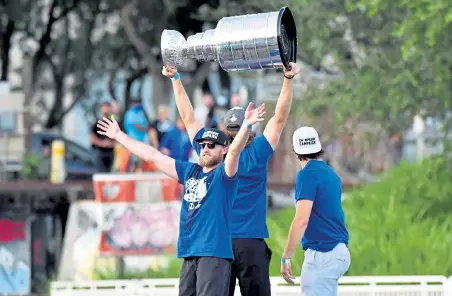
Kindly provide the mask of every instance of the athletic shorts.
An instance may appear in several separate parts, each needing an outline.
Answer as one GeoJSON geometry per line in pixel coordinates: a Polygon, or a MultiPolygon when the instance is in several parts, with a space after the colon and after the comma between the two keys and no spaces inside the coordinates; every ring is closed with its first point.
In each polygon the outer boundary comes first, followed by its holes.
{"type": "Polygon", "coordinates": [[[229,283],[231,268],[231,264],[232,260],[215,257],[190,257],[185,258],[181,269],[179,287],[179,296],[227,296],[229,289],[229,283]]]}

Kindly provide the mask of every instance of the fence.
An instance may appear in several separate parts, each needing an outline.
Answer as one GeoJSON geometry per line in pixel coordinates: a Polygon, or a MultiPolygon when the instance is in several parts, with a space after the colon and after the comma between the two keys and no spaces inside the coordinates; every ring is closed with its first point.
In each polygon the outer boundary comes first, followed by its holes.
{"type": "MultiPolygon", "coordinates": [[[[341,278],[339,282],[339,296],[448,296],[452,295],[452,277],[448,278],[441,276],[351,276],[341,278]]],[[[50,290],[50,296],[130,296],[178,296],[178,279],[147,279],[145,280],[119,280],[97,281],[75,282],[52,282],[50,290]]],[[[302,295],[298,281],[296,285],[287,285],[282,278],[278,277],[271,277],[272,295],[277,296],[289,296],[302,295]]],[[[236,289],[235,296],[241,295],[239,289],[236,289]]]]}

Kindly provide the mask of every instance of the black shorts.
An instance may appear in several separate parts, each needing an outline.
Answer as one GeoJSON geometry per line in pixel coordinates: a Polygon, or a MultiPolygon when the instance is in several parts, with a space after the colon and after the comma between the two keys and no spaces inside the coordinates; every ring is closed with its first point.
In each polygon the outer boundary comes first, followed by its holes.
{"type": "Polygon", "coordinates": [[[238,239],[233,239],[233,249],[235,258],[232,264],[230,283],[229,294],[231,296],[235,295],[234,294],[237,278],[239,281],[240,292],[242,296],[270,296],[271,294],[269,271],[271,256],[272,252],[268,247],[264,239],[255,239],[242,238],[238,239]]]}
{"type": "Polygon", "coordinates": [[[231,269],[231,260],[215,257],[188,257],[190,258],[185,258],[181,269],[179,287],[179,296],[228,296],[229,284],[231,269]]]}

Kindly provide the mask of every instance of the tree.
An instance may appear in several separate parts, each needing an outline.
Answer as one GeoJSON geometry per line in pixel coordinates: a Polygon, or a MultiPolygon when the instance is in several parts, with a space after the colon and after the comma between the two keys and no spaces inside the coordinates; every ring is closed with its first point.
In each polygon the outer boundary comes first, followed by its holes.
{"type": "MultiPolygon", "coordinates": [[[[441,119],[446,130],[450,130],[450,69],[450,58],[449,47],[451,39],[447,32],[450,28],[449,3],[445,1],[428,3],[421,0],[415,2],[378,0],[374,1],[349,0],[341,2],[325,0],[315,1],[301,0],[292,2],[291,7],[295,14],[299,32],[299,48],[301,60],[314,71],[329,76],[327,84],[308,82],[308,91],[303,94],[303,104],[297,104],[299,112],[307,113],[319,122],[331,122],[324,129],[322,134],[331,139],[341,138],[343,146],[347,146],[346,139],[354,138],[358,133],[373,145],[377,143],[386,142],[387,154],[401,147],[394,144],[412,125],[414,116],[419,114],[424,117],[435,117],[441,119]]],[[[364,159],[372,159],[373,150],[364,149],[362,143],[352,149],[361,151],[352,158],[359,162],[358,167],[362,167],[364,159]]]]}
{"type": "MultiPolygon", "coordinates": [[[[199,0],[190,2],[188,6],[186,1],[177,0],[152,2],[141,0],[132,0],[121,7],[121,17],[125,32],[129,39],[141,56],[143,65],[147,68],[152,77],[152,96],[154,106],[168,102],[171,91],[169,81],[161,75],[162,63],[160,53],[160,42],[161,34],[164,29],[173,29],[177,30],[187,37],[192,34],[203,32],[203,24],[208,23],[214,27],[220,18],[227,15],[237,15],[267,11],[275,8],[273,2],[243,1],[210,1],[199,0]]],[[[185,84],[187,92],[191,98],[195,88],[203,83],[211,68],[209,63],[195,63],[195,67],[181,69],[189,79],[185,84]]]]}
{"type": "Polygon", "coordinates": [[[66,1],[51,0],[47,1],[3,1],[1,7],[2,18],[5,24],[2,31],[2,46],[1,50],[2,66],[2,80],[8,80],[11,41],[14,35],[19,37],[19,42],[25,59],[21,70],[24,74],[23,89],[25,93],[24,108],[30,114],[25,116],[26,120],[24,124],[28,131],[35,123],[48,129],[60,125],[63,118],[76,104],[79,98],[77,97],[67,106],[64,101],[67,87],[67,79],[74,75],[76,83],[69,88],[77,89],[84,84],[79,82],[84,73],[80,75],[80,70],[90,64],[89,60],[92,53],[91,34],[95,24],[96,14],[100,12],[99,7],[101,0],[90,1],[76,0],[66,1]],[[49,101],[44,99],[48,92],[53,93],[53,100],[49,101]],[[72,15],[72,21],[68,17],[72,15]]]}
{"type": "Polygon", "coordinates": [[[319,1],[298,1],[296,6],[297,20],[304,42],[301,46],[302,58],[315,69],[326,72],[335,72],[341,74],[342,79],[333,81],[327,88],[320,92],[315,92],[315,101],[312,110],[333,103],[339,123],[353,115],[381,124],[383,128],[391,133],[405,129],[410,126],[414,115],[421,112],[426,116],[444,114],[443,110],[449,109],[449,100],[450,87],[448,80],[450,76],[450,54],[448,49],[451,39],[447,32],[450,27],[450,12],[445,8],[452,5],[447,1],[429,2],[421,0],[413,2],[403,1],[371,1],[351,0],[343,2],[333,2],[326,0],[319,1]],[[333,67],[329,67],[324,62],[327,55],[334,56],[333,67]],[[311,13],[314,11],[322,11],[322,13],[311,13]]]}

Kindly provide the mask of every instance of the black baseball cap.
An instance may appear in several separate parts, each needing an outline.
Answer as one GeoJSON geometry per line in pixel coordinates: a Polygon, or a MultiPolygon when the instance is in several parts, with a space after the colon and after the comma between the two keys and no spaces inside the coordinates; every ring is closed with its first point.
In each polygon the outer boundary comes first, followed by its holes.
{"type": "Polygon", "coordinates": [[[244,109],[240,107],[234,107],[229,110],[225,115],[223,120],[225,126],[227,130],[236,131],[240,130],[241,125],[243,124],[245,117],[245,109],[244,109]]]}
{"type": "Polygon", "coordinates": [[[209,141],[214,142],[212,143],[218,144],[223,146],[227,146],[229,142],[229,137],[222,131],[218,129],[212,128],[206,128],[201,137],[196,140],[196,142],[209,141]]]}

